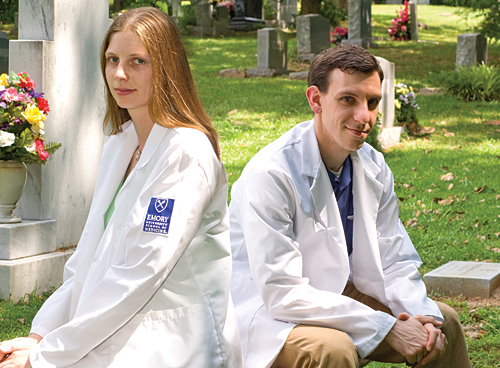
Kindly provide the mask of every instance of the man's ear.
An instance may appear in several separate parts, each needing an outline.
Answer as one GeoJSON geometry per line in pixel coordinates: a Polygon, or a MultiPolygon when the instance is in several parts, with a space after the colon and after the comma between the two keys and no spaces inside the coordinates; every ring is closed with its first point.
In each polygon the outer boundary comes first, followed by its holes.
{"type": "Polygon", "coordinates": [[[308,100],[310,106],[314,114],[321,114],[322,110],[321,104],[322,102],[322,97],[318,87],[313,85],[308,88],[306,93],[308,100]]]}

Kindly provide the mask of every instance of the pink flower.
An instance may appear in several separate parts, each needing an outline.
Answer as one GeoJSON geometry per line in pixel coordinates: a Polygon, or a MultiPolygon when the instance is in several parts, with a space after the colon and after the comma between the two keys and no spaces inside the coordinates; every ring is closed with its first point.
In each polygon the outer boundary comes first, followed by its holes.
{"type": "Polygon", "coordinates": [[[405,33],[407,31],[407,27],[403,25],[401,28],[405,33]]]}
{"type": "Polygon", "coordinates": [[[5,102],[19,101],[23,101],[24,99],[24,95],[17,92],[16,88],[12,87],[11,87],[7,89],[6,89],[2,96],[2,100],[7,101],[5,102]]]}
{"type": "Polygon", "coordinates": [[[42,140],[38,138],[35,141],[35,149],[39,156],[42,161],[46,161],[46,160],[49,156],[49,155],[45,150],[44,144],[42,140]]]}

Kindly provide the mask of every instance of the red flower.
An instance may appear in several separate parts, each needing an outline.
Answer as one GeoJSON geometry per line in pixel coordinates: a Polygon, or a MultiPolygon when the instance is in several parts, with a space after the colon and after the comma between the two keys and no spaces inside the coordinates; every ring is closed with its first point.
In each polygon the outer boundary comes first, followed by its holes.
{"type": "Polygon", "coordinates": [[[30,90],[35,88],[36,84],[30,77],[27,72],[21,72],[17,74],[19,75],[17,76],[21,77],[20,81],[18,85],[22,88],[26,88],[30,90]]]}
{"type": "Polygon", "coordinates": [[[42,161],[46,161],[46,160],[49,156],[49,155],[45,150],[44,144],[42,140],[38,138],[35,141],[35,149],[39,156],[42,161]]]}
{"type": "Polygon", "coordinates": [[[40,110],[47,114],[49,111],[50,113],[49,105],[47,100],[41,97],[36,98],[38,105],[38,106],[40,110]]]}

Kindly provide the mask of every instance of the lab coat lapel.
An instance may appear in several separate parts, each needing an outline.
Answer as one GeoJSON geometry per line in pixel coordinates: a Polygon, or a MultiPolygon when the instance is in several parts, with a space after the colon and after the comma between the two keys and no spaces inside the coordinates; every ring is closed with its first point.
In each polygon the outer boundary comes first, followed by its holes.
{"type": "Polygon", "coordinates": [[[342,251],[347,259],[347,247],[340,214],[334,192],[325,166],[321,157],[314,129],[314,120],[304,133],[302,137],[303,144],[302,149],[302,169],[303,175],[309,176],[310,180],[310,188],[311,194],[315,208],[316,215],[320,223],[315,225],[317,231],[322,230],[322,227],[326,228],[342,251]]]}
{"type": "Polygon", "coordinates": [[[376,225],[379,204],[382,194],[383,186],[380,182],[376,180],[376,175],[380,172],[380,168],[361,150],[351,153],[351,157],[353,165],[353,199],[354,211],[353,234],[353,246],[352,263],[353,281],[358,290],[384,303],[385,299],[383,273],[377,241],[378,237],[376,225]]]}

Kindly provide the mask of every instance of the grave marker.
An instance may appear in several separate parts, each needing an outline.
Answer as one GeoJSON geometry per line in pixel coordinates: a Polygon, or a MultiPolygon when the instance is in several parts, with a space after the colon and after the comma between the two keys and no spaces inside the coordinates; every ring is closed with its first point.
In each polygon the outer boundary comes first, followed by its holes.
{"type": "Polygon", "coordinates": [[[351,43],[367,48],[377,48],[376,44],[372,42],[371,21],[371,0],[350,0],[348,6],[349,17],[348,22],[349,31],[347,40],[342,40],[342,43],[351,43]]]}
{"type": "Polygon", "coordinates": [[[414,0],[409,3],[410,13],[410,34],[411,40],[418,41],[418,32],[419,28],[418,25],[417,4],[414,0]]]}
{"type": "Polygon", "coordinates": [[[8,62],[9,56],[9,41],[7,38],[7,33],[2,31],[0,31],[0,74],[3,73],[10,74],[8,62]]]}
{"type": "Polygon", "coordinates": [[[271,77],[275,75],[285,73],[287,65],[287,35],[279,29],[275,28],[266,28],[258,30],[258,42],[257,65],[257,69],[247,69],[247,77],[271,77]]]}
{"type": "Polygon", "coordinates": [[[328,20],[321,15],[313,14],[306,15],[297,17],[297,49],[299,61],[312,61],[313,58],[323,50],[330,48],[330,25],[328,20]]]}
{"type": "Polygon", "coordinates": [[[297,16],[298,11],[297,10],[297,0],[277,0],[277,14],[278,26],[282,28],[288,28],[293,20],[294,16],[297,16]]]}
{"type": "Polygon", "coordinates": [[[488,47],[486,38],[482,34],[478,33],[466,33],[458,36],[457,41],[456,64],[458,69],[459,66],[464,67],[472,66],[476,64],[487,63],[487,47],[488,47]]]}
{"type": "Polygon", "coordinates": [[[461,295],[469,297],[489,297],[493,290],[497,288],[500,284],[500,263],[484,263],[474,262],[452,261],[424,275],[423,279],[426,285],[428,293],[434,291],[451,296],[456,296],[461,295]]]}

